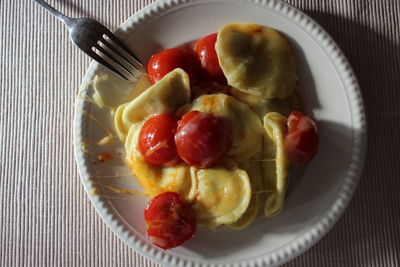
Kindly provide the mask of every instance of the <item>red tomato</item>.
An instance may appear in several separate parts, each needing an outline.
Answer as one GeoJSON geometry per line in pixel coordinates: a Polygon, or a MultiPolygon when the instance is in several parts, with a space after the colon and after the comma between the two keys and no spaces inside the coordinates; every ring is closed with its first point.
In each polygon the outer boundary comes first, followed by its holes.
{"type": "Polygon", "coordinates": [[[179,156],[177,153],[174,138],[177,126],[177,119],[173,116],[169,114],[160,114],[151,117],[144,123],[139,134],[139,150],[143,156],[146,162],[154,165],[163,166],[173,166],[180,162],[179,156]]]}
{"type": "Polygon", "coordinates": [[[212,114],[196,111],[191,111],[183,116],[179,122],[175,137],[175,141],[178,153],[185,162],[190,165],[199,168],[208,168],[213,166],[225,156],[229,150],[232,144],[232,130],[228,122],[224,118],[217,117],[212,114]]]}
{"type": "Polygon", "coordinates": [[[202,68],[206,78],[220,82],[226,83],[226,79],[220,66],[215,48],[215,44],[217,40],[217,33],[214,33],[200,39],[196,42],[195,47],[195,51],[197,55],[200,60],[202,68]]]}
{"type": "Polygon", "coordinates": [[[286,148],[288,159],[289,165],[294,166],[298,166],[303,165],[310,161],[315,155],[317,151],[319,143],[319,137],[317,128],[315,122],[307,116],[302,113],[298,111],[293,111],[288,118],[288,133],[285,138],[286,148]]]}
{"type": "Polygon", "coordinates": [[[196,217],[193,209],[184,199],[174,192],[165,192],[151,199],[144,212],[144,216],[147,226],[147,232],[150,240],[157,246],[164,249],[168,249],[176,247],[192,237],[196,230],[196,217]]]}
{"type": "Polygon", "coordinates": [[[191,83],[195,83],[198,79],[198,75],[200,70],[199,61],[194,52],[190,48],[183,46],[174,48],[168,49],[152,55],[147,64],[147,71],[150,80],[152,84],[163,78],[168,73],[176,68],[180,68],[186,71],[190,78],[191,83]]]}

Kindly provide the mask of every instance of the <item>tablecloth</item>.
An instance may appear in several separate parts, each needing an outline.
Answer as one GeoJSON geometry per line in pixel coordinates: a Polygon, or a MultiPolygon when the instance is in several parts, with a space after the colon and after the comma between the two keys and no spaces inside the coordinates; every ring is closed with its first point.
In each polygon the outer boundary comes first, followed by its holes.
{"type": "MultiPolygon", "coordinates": [[[[157,266],[152,261],[141,256],[122,242],[102,221],[89,201],[80,182],[73,154],[73,122],[75,96],[90,59],[69,42],[66,27],[30,0],[0,0],[0,57],[1,61],[0,80],[1,88],[0,127],[0,266],[157,266]]],[[[287,2],[301,9],[317,21],[333,36],[348,58],[354,69],[359,81],[366,106],[368,121],[368,153],[363,175],[354,197],[343,216],[329,233],[307,252],[290,262],[286,266],[400,266],[400,260],[400,104],[400,0],[288,0],[287,2]]],[[[149,0],[48,0],[54,7],[71,16],[96,18],[113,30],[130,16],[153,1],[149,0]]]]}

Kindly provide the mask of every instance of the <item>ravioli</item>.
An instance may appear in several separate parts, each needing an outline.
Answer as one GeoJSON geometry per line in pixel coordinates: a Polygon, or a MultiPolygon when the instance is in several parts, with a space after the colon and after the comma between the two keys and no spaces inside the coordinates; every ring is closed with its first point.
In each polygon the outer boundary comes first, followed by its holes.
{"type": "Polygon", "coordinates": [[[138,123],[131,126],[127,137],[126,148],[127,152],[126,163],[133,171],[141,184],[149,195],[152,197],[167,191],[172,191],[178,193],[188,201],[190,202],[194,200],[196,194],[197,182],[197,177],[191,173],[191,167],[190,167],[182,163],[176,166],[170,167],[163,167],[151,165],[144,160],[138,148],[138,138],[142,123],[138,123]]]}
{"type": "Polygon", "coordinates": [[[149,116],[160,113],[173,113],[176,109],[185,104],[189,103],[191,94],[190,91],[190,84],[188,74],[181,69],[175,69],[169,73],[160,80],[131,101],[125,104],[119,106],[116,112],[114,120],[117,133],[119,138],[124,142],[131,126],[148,118],[149,116]]]}
{"type": "Polygon", "coordinates": [[[287,119],[279,113],[271,112],[264,116],[264,126],[269,138],[265,138],[263,151],[264,155],[267,159],[275,159],[275,161],[265,161],[263,165],[264,169],[264,183],[266,191],[268,192],[264,210],[266,216],[273,216],[279,213],[283,208],[287,185],[287,165],[284,141],[284,137],[287,130],[287,119]]]}
{"type": "Polygon", "coordinates": [[[221,68],[227,79],[229,85],[249,94],[270,99],[282,99],[291,95],[296,84],[297,78],[294,55],[288,42],[275,30],[271,28],[254,24],[229,24],[224,26],[219,30],[215,47],[221,68]]]}
{"type": "Polygon", "coordinates": [[[244,92],[231,87],[229,91],[230,94],[242,102],[247,104],[259,117],[262,120],[265,115],[270,112],[277,112],[284,116],[289,116],[290,112],[294,110],[300,110],[300,101],[298,96],[295,92],[287,98],[283,99],[264,99],[244,92]]]}
{"type": "Polygon", "coordinates": [[[244,214],[235,222],[229,225],[231,228],[239,230],[245,228],[253,222],[256,217],[257,217],[260,205],[260,196],[263,190],[263,179],[262,166],[262,162],[254,158],[241,162],[238,166],[247,172],[250,180],[251,185],[252,193],[249,205],[244,214]]]}
{"type": "Polygon", "coordinates": [[[236,222],[245,212],[249,205],[252,193],[250,181],[246,171],[240,169],[234,161],[228,159],[209,169],[198,169],[194,171],[198,182],[196,197],[193,207],[196,212],[199,224],[210,228],[214,228],[222,224],[230,224],[236,222]]]}
{"type": "Polygon", "coordinates": [[[233,133],[233,142],[232,147],[228,153],[228,157],[237,161],[242,161],[249,158],[261,150],[262,146],[264,131],[260,120],[256,114],[245,104],[231,96],[224,94],[212,94],[200,96],[190,106],[190,110],[196,110],[213,114],[225,118],[231,125],[233,133]]]}
{"type": "Polygon", "coordinates": [[[112,75],[109,75],[105,73],[101,75],[96,75],[93,80],[92,86],[93,90],[93,94],[92,96],[95,103],[101,108],[105,107],[109,109],[114,110],[120,105],[124,103],[128,100],[133,98],[136,93],[136,87],[138,83],[142,83],[142,81],[140,82],[136,79],[133,81],[129,81],[121,79],[112,75]],[[123,90],[120,89],[123,88],[123,90]]]}

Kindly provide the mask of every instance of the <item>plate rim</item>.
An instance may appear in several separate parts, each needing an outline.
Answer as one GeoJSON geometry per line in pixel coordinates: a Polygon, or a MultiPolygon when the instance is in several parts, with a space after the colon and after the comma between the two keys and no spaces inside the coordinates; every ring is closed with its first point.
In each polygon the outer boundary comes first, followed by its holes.
{"type": "MultiPolygon", "coordinates": [[[[220,2],[225,3],[235,1],[235,2],[253,4],[266,8],[292,22],[296,23],[305,32],[321,47],[332,63],[340,77],[348,100],[352,125],[352,154],[350,165],[334,199],[326,212],[322,213],[320,217],[292,242],[261,256],[248,258],[238,262],[225,262],[222,266],[263,266],[280,265],[293,259],[306,251],[326,235],[339,219],[349,203],[356,189],[362,173],[367,149],[367,122],[364,105],[360,88],[354,73],[344,54],[333,39],[320,25],[307,15],[298,9],[280,0],[202,0],[203,4],[220,2]]],[[[157,248],[149,245],[134,234],[115,218],[113,213],[105,205],[104,200],[90,194],[94,186],[89,182],[90,176],[85,163],[84,154],[78,145],[74,145],[74,152],[79,174],[88,197],[105,224],[120,238],[129,246],[142,255],[158,263],[168,266],[218,266],[222,264],[209,261],[200,261],[157,248]]],[[[160,0],[145,7],[130,17],[117,28],[114,33],[122,39],[133,28],[161,13],[180,6],[199,2],[195,0],[160,0]]],[[[76,135],[82,133],[83,125],[82,115],[75,110],[74,121],[74,144],[78,144],[76,135]]],[[[93,75],[97,63],[92,62],[89,66],[83,79],[82,85],[87,84],[89,77],[93,75]]],[[[75,106],[84,109],[85,101],[77,99],[75,106]]]]}

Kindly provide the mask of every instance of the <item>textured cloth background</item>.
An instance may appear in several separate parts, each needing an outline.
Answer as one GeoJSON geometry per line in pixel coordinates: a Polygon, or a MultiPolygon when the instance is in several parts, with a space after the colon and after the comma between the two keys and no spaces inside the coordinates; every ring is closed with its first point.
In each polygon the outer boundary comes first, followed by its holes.
{"type": "MultiPolygon", "coordinates": [[[[78,88],[90,60],[69,42],[66,27],[30,0],[0,0],[0,57],[1,61],[0,80],[1,87],[0,140],[0,266],[156,266],[151,260],[145,259],[128,247],[111,232],[96,213],[85,194],[78,175],[73,155],[72,136],[73,107],[78,88]]],[[[287,0],[293,5],[303,10],[323,26],[334,38],[347,56],[358,77],[367,109],[369,124],[369,147],[365,170],[358,189],[346,212],[329,234],[303,255],[290,262],[287,266],[400,266],[400,155],[400,1],[396,0],[287,0]]],[[[113,29],[138,10],[152,2],[143,0],[50,0],[48,2],[66,14],[79,17],[86,16],[94,17],[113,29]]]]}

